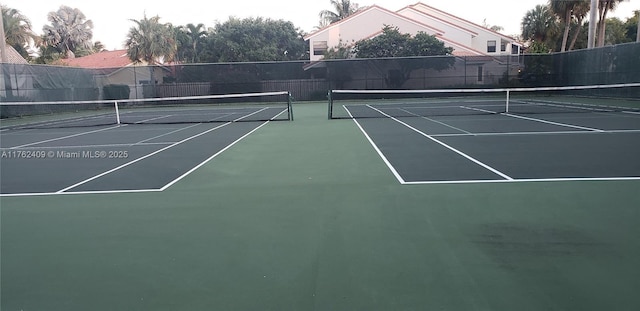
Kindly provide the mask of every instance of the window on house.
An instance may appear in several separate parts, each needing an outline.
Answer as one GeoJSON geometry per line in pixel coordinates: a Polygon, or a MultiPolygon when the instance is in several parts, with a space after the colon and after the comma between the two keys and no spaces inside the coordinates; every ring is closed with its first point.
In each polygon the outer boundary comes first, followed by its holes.
{"type": "Polygon", "coordinates": [[[517,55],[518,53],[519,55],[519,46],[514,44],[512,44],[511,49],[511,54],[517,55]]]}
{"type": "Polygon", "coordinates": [[[487,51],[488,53],[492,53],[496,52],[496,42],[495,40],[491,40],[487,42],[487,51]]]}
{"type": "Polygon", "coordinates": [[[313,55],[323,55],[325,51],[329,50],[328,49],[328,46],[327,41],[317,41],[313,43],[313,55]]]}
{"type": "Polygon", "coordinates": [[[505,52],[506,50],[507,42],[501,41],[501,52],[505,52]]]}
{"type": "Polygon", "coordinates": [[[483,80],[483,68],[482,66],[478,66],[477,75],[477,80],[478,82],[482,82],[483,80]]]}

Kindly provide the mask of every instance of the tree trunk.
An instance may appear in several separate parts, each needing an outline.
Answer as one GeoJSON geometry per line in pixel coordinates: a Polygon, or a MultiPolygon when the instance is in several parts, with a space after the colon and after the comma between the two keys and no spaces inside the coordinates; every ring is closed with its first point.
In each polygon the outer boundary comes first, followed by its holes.
{"type": "Polygon", "coordinates": [[[640,12],[638,12],[638,22],[637,31],[636,42],[640,42],[640,12]]]}
{"type": "Polygon", "coordinates": [[[600,8],[601,12],[599,18],[598,25],[597,38],[597,42],[596,46],[599,47],[603,47],[605,43],[606,25],[606,17],[608,12],[608,8],[609,6],[608,1],[605,1],[603,5],[604,6],[600,8]]]}
{"type": "Polygon", "coordinates": [[[571,11],[569,10],[567,10],[565,17],[565,27],[564,31],[562,44],[561,48],[561,52],[565,52],[566,50],[567,43],[570,29],[571,19],[571,11]]]}
{"type": "Polygon", "coordinates": [[[577,39],[580,34],[582,27],[582,23],[583,19],[579,17],[577,25],[578,23],[578,25],[576,30],[572,37],[568,51],[569,50],[573,50],[575,45],[577,41],[577,39]]]}

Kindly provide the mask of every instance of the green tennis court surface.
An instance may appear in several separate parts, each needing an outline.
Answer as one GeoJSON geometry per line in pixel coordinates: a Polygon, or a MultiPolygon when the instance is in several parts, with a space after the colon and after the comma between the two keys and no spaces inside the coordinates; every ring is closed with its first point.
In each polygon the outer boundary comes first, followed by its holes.
{"type": "MultiPolygon", "coordinates": [[[[150,192],[1,197],[2,310],[444,310],[634,310],[640,308],[640,270],[636,269],[640,258],[640,180],[573,180],[526,182],[401,184],[353,120],[326,120],[325,104],[296,104],[296,122],[269,122],[162,192],[150,192]]],[[[487,133],[468,143],[469,136],[424,129],[429,135],[461,150],[492,137],[487,133]]],[[[369,135],[383,128],[381,122],[395,130],[407,128],[390,119],[372,119],[362,126],[369,135]]],[[[582,133],[574,135],[589,137],[628,135],[606,129],[606,133],[582,133]]],[[[613,160],[602,157],[599,166],[612,167],[613,160]]],[[[632,136],[630,150],[637,152],[637,136],[632,136]]],[[[596,138],[592,150],[604,156],[596,138]]],[[[459,123],[457,127],[476,134],[480,133],[459,123]]],[[[132,174],[122,178],[125,184],[138,176],[132,174]]],[[[501,136],[515,136],[512,128],[501,136]]],[[[481,149],[471,148],[468,153],[485,152],[481,149]]],[[[624,126],[629,133],[637,129],[624,126]]],[[[372,139],[382,145],[383,138],[372,139]]]]}

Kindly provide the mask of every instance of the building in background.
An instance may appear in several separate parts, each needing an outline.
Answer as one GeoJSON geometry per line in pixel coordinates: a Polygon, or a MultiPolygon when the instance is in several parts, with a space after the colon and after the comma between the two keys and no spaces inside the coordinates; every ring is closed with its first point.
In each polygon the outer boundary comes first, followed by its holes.
{"type": "Polygon", "coordinates": [[[454,49],[453,54],[457,56],[491,56],[516,55],[520,53],[522,46],[517,40],[466,20],[422,3],[418,3],[403,8],[395,12],[376,5],[365,8],[342,20],[329,25],[310,34],[305,37],[309,44],[310,60],[315,61],[321,60],[328,49],[339,46],[340,44],[350,46],[360,40],[372,38],[382,33],[382,29],[386,26],[397,27],[401,33],[408,33],[412,35],[422,32],[435,36],[447,46],[454,49]]]}

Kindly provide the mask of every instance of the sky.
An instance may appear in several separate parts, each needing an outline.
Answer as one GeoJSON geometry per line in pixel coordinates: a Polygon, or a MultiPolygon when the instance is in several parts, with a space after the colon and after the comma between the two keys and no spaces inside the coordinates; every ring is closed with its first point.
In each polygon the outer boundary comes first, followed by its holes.
{"type": "MultiPolygon", "coordinates": [[[[118,0],[102,1],[80,0],[0,0],[1,4],[18,10],[30,20],[36,34],[42,34],[42,27],[48,23],[46,14],[58,10],[61,5],[80,9],[93,23],[93,41],[101,41],[108,50],[121,49],[129,30],[134,24],[131,19],[139,20],[146,17],[159,16],[161,22],[169,22],[175,25],[197,24],[202,23],[207,27],[212,27],[217,23],[223,23],[231,16],[241,18],[260,17],[290,21],[297,27],[306,32],[312,32],[319,23],[319,12],[326,9],[333,10],[329,0],[313,0],[304,2],[297,0],[283,0],[203,1],[187,1],[185,6],[180,6],[180,1],[148,0],[118,0]]],[[[449,0],[445,1],[421,0],[426,4],[481,25],[485,23],[491,26],[502,26],[504,35],[517,36],[520,32],[520,24],[523,16],[538,4],[546,4],[548,0],[449,0]]],[[[418,2],[420,0],[351,0],[361,6],[376,5],[395,11],[418,2]]],[[[640,0],[627,0],[619,5],[616,11],[610,13],[608,17],[618,17],[624,20],[633,16],[633,10],[640,10],[640,0]]]]}

